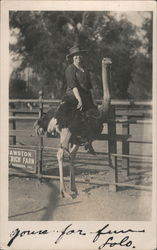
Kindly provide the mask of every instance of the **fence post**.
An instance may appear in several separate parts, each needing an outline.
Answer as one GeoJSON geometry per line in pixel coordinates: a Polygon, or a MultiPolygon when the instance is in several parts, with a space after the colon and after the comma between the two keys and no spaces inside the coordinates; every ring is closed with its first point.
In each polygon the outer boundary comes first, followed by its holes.
{"type": "Polygon", "coordinates": [[[108,143],[109,160],[109,163],[111,167],[112,165],[112,161],[111,156],[112,158],[111,154],[113,153],[116,153],[117,151],[116,133],[116,122],[115,120],[116,116],[115,111],[115,107],[114,105],[110,105],[108,115],[108,143]]]}
{"type": "MultiPolygon", "coordinates": [[[[38,166],[38,177],[40,177],[42,173],[42,168],[43,152],[43,137],[41,136],[39,137],[39,141],[38,156],[38,161],[39,159],[38,166]]],[[[42,117],[43,113],[43,91],[39,91],[39,119],[42,117]]]]}
{"type": "MultiPolygon", "coordinates": [[[[117,153],[117,149],[116,132],[116,124],[115,117],[116,119],[115,107],[114,105],[110,105],[109,109],[108,118],[108,143],[109,161],[109,166],[113,168],[114,170],[114,172],[113,179],[116,179],[116,183],[118,179],[117,166],[117,157],[112,156],[113,153],[117,153]]],[[[116,192],[118,187],[116,186],[118,185],[110,184],[109,187],[109,191],[116,192]]]]}
{"type": "MultiPolygon", "coordinates": [[[[12,124],[12,129],[15,130],[16,130],[16,120],[13,119],[12,124]]],[[[15,145],[16,145],[16,135],[13,135],[12,138],[12,144],[15,145]]],[[[13,116],[17,115],[16,114],[13,110],[12,115],[13,116]]]]}
{"type": "MultiPolygon", "coordinates": [[[[122,134],[125,135],[129,135],[130,132],[129,129],[130,131],[129,127],[128,116],[126,115],[121,118],[125,121],[122,125],[122,134]]],[[[123,141],[122,144],[122,154],[130,155],[129,154],[129,141],[128,143],[127,139],[123,141]]],[[[127,175],[128,177],[130,173],[129,172],[129,158],[127,158],[123,157],[122,160],[122,167],[126,167],[127,169],[127,175]]]]}

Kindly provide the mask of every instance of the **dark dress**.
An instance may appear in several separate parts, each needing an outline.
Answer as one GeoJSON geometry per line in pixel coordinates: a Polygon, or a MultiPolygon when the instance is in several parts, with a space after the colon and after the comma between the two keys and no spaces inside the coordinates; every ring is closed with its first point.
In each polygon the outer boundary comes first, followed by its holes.
{"type": "MultiPolygon", "coordinates": [[[[70,64],[67,68],[65,72],[65,77],[67,85],[67,88],[66,93],[61,102],[55,114],[56,119],[59,126],[59,129],[65,128],[69,128],[69,129],[74,136],[74,137],[78,139],[79,135],[81,138],[81,142],[83,142],[82,138],[86,141],[91,139],[92,137],[93,139],[93,134],[94,132],[96,136],[95,126],[92,130],[92,127],[91,120],[87,118],[87,112],[93,112],[94,109],[94,114],[98,115],[98,112],[96,107],[93,102],[90,90],[92,89],[89,72],[86,70],[83,72],[77,68],[74,64],[70,64]],[[82,100],[83,107],[81,111],[77,109],[77,106],[78,102],[75,96],[74,97],[73,88],[77,87],[78,90],[82,100]]],[[[102,126],[98,126],[98,128],[96,128],[97,132],[102,132],[99,130],[102,130],[102,126]]],[[[76,140],[75,143],[77,143],[76,140]]],[[[97,120],[96,118],[95,121],[97,120]]]]}
{"type": "Polygon", "coordinates": [[[94,107],[94,106],[90,90],[92,89],[92,88],[89,71],[85,70],[83,72],[77,68],[74,64],[72,64],[66,69],[65,74],[65,75],[67,86],[66,96],[67,96],[72,99],[75,99],[74,102],[76,105],[77,101],[73,93],[73,90],[71,90],[75,87],[77,87],[78,90],[82,100],[83,107],[82,111],[84,111],[89,110],[89,109],[94,107]]]}

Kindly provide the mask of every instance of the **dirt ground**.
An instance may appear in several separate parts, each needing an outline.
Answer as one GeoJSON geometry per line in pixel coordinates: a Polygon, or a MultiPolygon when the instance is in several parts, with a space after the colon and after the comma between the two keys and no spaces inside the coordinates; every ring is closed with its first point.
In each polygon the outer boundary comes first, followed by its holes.
{"type": "MultiPolygon", "coordinates": [[[[77,183],[78,196],[73,199],[67,198],[60,199],[59,194],[59,181],[50,179],[42,179],[42,182],[35,178],[29,176],[25,177],[17,176],[21,169],[11,169],[9,177],[9,220],[14,221],[40,221],[44,220],[51,221],[63,221],[70,220],[74,221],[85,220],[92,220],[96,221],[100,220],[105,221],[138,221],[151,220],[151,197],[152,193],[144,188],[141,190],[137,188],[119,187],[118,192],[111,192],[108,185],[98,185],[96,181],[102,181],[113,182],[114,178],[113,176],[114,172],[109,166],[108,161],[108,146],[107,142],[99,141],[95,141],[93,145],[97,154],[96,156],[91,155],[86,153],[83,147],[81,147],[77,156],[75,165],[76,173],[76,179],[78,178],[84,181],[91,180],[96,184],[85,183],[87,184],[77,183]]],[[[118,162],[119,176],[119,181],[125,183],[136,184],[140,184],[147,187],[151,187],[152,183],[152,167],[150,162],[142,162],[134,159],[130,161],[130,176],[127,177],[126,168],[121,166],[121,162],[120,158],[118,162]]],[[[44,150],[43,169],[43,173],[50,175],[58,176],[58,167],[56,157],[56,152],[48,151],[44,150]]],[[[134,144],[130,146],[130,152],[136,154],[151,155],[152,151],[150,144],[134,144]]],[[[133,126],[130,127],[130,133],[141,135],[141,139],[144,133],[150,141],[151,137],[151,132],[150,127],[133,126]]],[[[38,138],[26,138],[17,138],[17,144],[32,145],[38,145],[38,138]]],[[[45,145],[56,147],[59,143],[58,139],[46,139],[45,145]]],[[[66,157],[64,167],[64,176],[69,176],[69,162],[66,157]]],[[[121,152],[121,144],[117,143],[118,152],[121,152]]],[[[121,133],[121,128],[117,127],[117,133],[121,133]]],[[[68,182],[66,182],[66,187],[68,188],[68,182]]],[[[22,127],[26,127],[24,123],[22,127]]]]}
{"type": "Polygon", "coordinates": [[[74,199],[67,198],[59,199],[59,182],[46,179],[41,184],[37,179],[13,177],[10,180],[9,187],[10,199],[9,220],[20,221],[70,221],[88,220],[95,221],[101,220],[104,221],[135,221],[137,220],[142,221],[151,219],[151,193],[146,191],[132,190],[134,189],[123,190],[116,192],[110,192],[106,186],[98,186],[86,184],[77,184],[79,195],[74,199]]]}

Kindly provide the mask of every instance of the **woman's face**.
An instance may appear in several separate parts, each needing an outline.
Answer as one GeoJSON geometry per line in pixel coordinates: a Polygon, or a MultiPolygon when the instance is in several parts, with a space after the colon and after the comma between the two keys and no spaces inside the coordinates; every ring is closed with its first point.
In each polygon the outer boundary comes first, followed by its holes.
{"type": "Polygon", "coordinates": [[[73,56],[73,62],[76,64],[81,64],[83,60],[83,56],[81,54],[77,54],[73,56]]]}

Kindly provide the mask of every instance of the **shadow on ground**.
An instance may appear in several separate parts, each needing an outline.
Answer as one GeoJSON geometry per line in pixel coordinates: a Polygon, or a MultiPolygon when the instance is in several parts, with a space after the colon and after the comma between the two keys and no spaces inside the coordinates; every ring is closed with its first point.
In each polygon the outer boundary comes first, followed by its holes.
{"type": "Polygon", "coordinates": [[[30,220],[52,220],[53,218],[53,214],[57,206],[59,198],[59,192],[58,185],[57,185],[50,180],[44,179],[38,180],[37,178],[33,178],[29,176],[22,177],[22,176],[19,177],[14,174],[13,176],[10,176],[9,181],[9,214],[8,219],[13,221],[18,220],[26,221],[30,220]]]}

